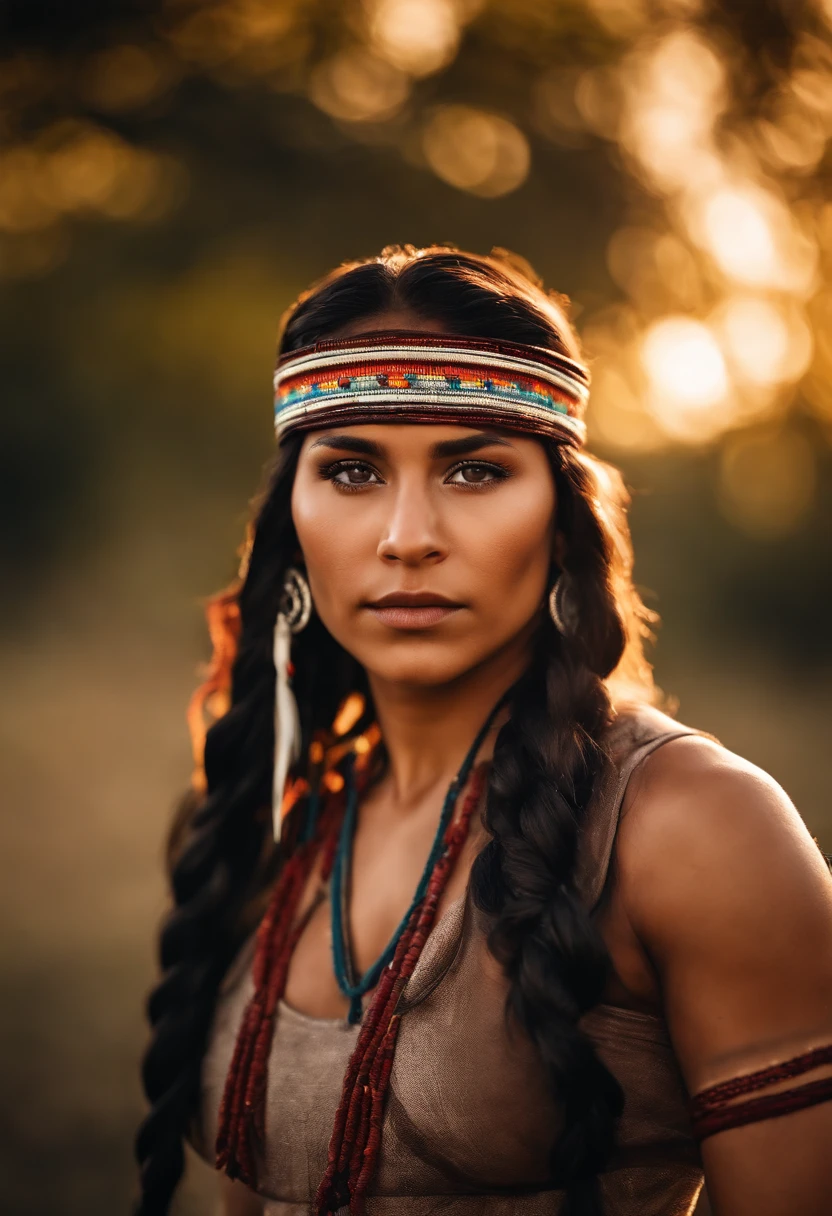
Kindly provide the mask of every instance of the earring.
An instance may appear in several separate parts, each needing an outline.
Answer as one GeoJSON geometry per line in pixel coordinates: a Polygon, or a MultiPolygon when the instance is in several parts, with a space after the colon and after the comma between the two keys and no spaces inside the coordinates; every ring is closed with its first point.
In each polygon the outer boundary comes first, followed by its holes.
{"type": "Polygon", "coordinates": [[[290,766],[300,758],[301,729],[297,702],[291,687],[291,636],[305,628],[311,616],[312,600],[309,585],[303,573],[294,566],[285,571],[283,590],[274,631],[273,654],[276,677],[275,689],[274,730],[275,736],[272,805],[274,839],[276,843],[280,840],[282,822],[281,813],[286,780],[290,766]]]}
{"type": "Polygon", "coordinates": [[[576,634],[579,622],[578,610],[575,601],[574,588],[571,578],[563,571],[555,581],[550,591],[548,600],[550,616],[559,632],[564,638],[571,638],[576,634]]]}

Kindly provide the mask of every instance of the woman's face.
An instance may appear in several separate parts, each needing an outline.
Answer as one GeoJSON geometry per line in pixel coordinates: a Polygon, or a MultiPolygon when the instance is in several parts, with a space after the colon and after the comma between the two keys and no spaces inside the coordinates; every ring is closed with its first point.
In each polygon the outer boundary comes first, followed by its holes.
{"type": "Polygon", "coordinates": [[[518,645],[527,646],[547,592],[555,535],[556,484],[545,451],[537,440],[510,433],[453,425],[383,423],[331,427],[306,434],[303,441],[292,496],[292,511],[316,610],[331,634],[375,677],[388,682],[425,686],[446,684],[518,645]]]}

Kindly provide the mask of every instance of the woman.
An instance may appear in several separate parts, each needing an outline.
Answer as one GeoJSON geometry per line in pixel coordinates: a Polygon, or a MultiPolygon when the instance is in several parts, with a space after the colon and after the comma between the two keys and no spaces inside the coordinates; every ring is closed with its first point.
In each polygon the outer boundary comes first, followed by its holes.
{"type": "Polygon", "coordinates": [[[588,377],[561,298],[548,295],[518,258],[405,247],[339,269],[299,299],[284,321],[276,386],[277,461],[236,586],[210,606],[215,655],[210,679],[194,705],[214,711],[195,788],[171,838],[172,910],[160,937],[163,976],[148,1005],[154,1033],[142,1074],[151,1109],[138,1137],[143,1214],[164,1214],[182,1169],[184,1134],[222,1171],[226,1213],[448,1213],[675,1216],[692,1211],[704,1177],[717,1216],[820,1216],[832,1206],[832,883],[824,860],[784,793],[766,774],[658,710],[641,646],[649,618],[634,590],[621,478],[582,449],[588,377]]]}

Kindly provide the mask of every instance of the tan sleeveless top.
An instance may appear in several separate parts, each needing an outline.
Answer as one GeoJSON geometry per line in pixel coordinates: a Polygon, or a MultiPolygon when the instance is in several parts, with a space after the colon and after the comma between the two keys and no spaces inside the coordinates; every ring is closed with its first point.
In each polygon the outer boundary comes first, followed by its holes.
{"type": "MultiPolygon", "coordinates": [[[[535,1047],[519,1027],[508,1030],[503,1013],[507,982],[486,947],[484,923],[467,890],[436,923],[401,998],[406,1014],[401,1020],[388,1093],[378,1165],[367,1197],[367,1216],[425,1216],[438,1211],[453,1216],[557,1216],[563,1193],[546,1187],[548,1156],[562,1117],[546,1088],[535,1047]]],[[[689,1126],[686,1092],[663,1019],[609,1004],[598,1004],[580,1022],[625,1092],[625,1108],[617,1128],[617,1149],[601,1179],[605,1216],[686,1216],[693,1211],[703,1180],[700,1157],[689,1126]]],[[[279,1003],[269,1066],[266,1120],[267,1144],[259,1175],[266,1216],[308,1216],[326,1165],[329,1142],[344,1074],[360,1030],[343,1019],[316,1018],[279,1003]]],[[[620,710],[606,740],[610,757],[589,807],[580,843],[577,877],[580,893],[590,911],[598,905],[607,878],[621,805],[629,777],[642,760],[665,741],[694,732],[653,709],[639,706],[620,710]]],[[[220,994],[209,1049],[204,1060],[198,1150],[213,1164],[218,1110],[242,1014],[253,990],[251,971],[254,943],[251,939],[229,971],[220,994]]]]}

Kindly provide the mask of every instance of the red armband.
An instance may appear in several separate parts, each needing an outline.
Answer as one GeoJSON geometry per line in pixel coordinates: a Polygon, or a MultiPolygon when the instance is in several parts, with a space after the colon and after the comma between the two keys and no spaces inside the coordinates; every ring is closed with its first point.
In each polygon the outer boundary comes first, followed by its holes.
{"type": "Polygon", "coordinates": [[[824,1064],[832,1063],[832,1045],[811,1050],[791,1059],[751,1073],[728,1080],[702,1091],[691,1099],[689,1108],[695,1137],[699,1142],[716,1132],[785,1114],[832,1099],[832,1076],[780,1091],[774,1094],[752,1098],[742,1102],[732,1102],[735,1098],[758,1091],[769,1085],[798,1076],[824,1064]]]}

